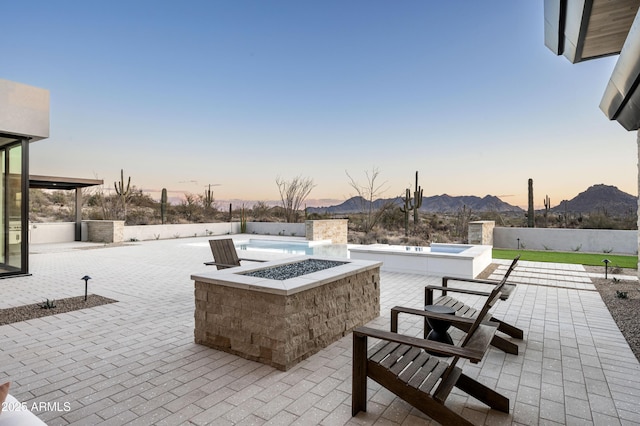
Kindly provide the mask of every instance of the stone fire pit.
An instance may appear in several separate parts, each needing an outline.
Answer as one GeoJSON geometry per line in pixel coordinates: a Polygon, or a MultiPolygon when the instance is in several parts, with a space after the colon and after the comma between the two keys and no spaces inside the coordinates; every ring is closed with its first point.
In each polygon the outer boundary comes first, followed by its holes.
{"type": "Polygon", "coordinates": [[[325,259],[312,256],[302,256],[192,275],[195,285],[195,342],[285,370],[344,336],[356,327],[362,325],[379,316],[380,312],[380,302],[379,273],[381,262],[349,259],[325,259]]]}

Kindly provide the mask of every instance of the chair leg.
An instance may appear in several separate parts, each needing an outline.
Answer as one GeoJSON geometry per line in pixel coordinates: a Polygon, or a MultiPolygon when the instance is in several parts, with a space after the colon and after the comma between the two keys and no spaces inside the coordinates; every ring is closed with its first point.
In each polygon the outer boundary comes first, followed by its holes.
{"type": "Polygon", "coordinates": [[[424,325],[423,324],[423,329],[424,333],[423,338],[426,339],[431,331],[432,330],[428,322],[426,316],[423,321],[424,325]]]}
{"type": "Polygon", "coordinates": [[[357,335],[354,331],[353,335],[352,376],[352,416],[354,416],[361,411],[366,411],[367,395],[367,337],[362,335],[357,335]]]}
{"type": "Polygon", "coordinates": [[[490,407],[508,414],[509,412],[509,400],[504,396],[473,379],[463,373],[460,376],[455,386],[484,403],[490,407]]]}
{"type": "Polygon", "coordinates": [[[493,318],[490,320],[499,323],[498,330],[514,338],[523,339],[523,330],[520,329],[512,325],[495,318],[493,318]]]}
{"type": "Polygon", "coordinates": [[[491,345],[509,354],[518,355],[519,349],[517,345],[499,336],[494,336],[491,341],[491,345]]]}
{"type": "MultiPolygon", "coordinates": [[[[518,355],[519,349],[517,345],[509,341],[498,335],[494,335],[491,341],[491,345],[507,353],[511,354],[518,355]]],[[[467,332],[470,326],[467,324],[452,324],[452,326],[463,331],[467,332]]],[[[502,324],[507,324],[498,320],[494,320],[502,324]]],[[[425,338],[427,333],[425,327],[425,338]]],[[[497,329],[500,330],[500,325],[497,329]]]]}

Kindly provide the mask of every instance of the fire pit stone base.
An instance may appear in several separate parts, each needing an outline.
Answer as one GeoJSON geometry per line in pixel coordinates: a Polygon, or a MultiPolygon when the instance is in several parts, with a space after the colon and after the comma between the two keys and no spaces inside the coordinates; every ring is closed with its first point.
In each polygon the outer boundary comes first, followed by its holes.
{"type": "Polygon", "coordinates": [[[226,273],[192,277],[195,282],[195,342],[285,370],[341,338],[357,326],[365,324],[380,315],[380,262],[362,261],[349,261],[343,265],[305,276],[305,284],[300,292],[293,287],[285,291],[274,291],[269,286],[262,288],[258,284],[259,279],[252,285],[246,285],[246,275],[241,279],[242,284],[232,285],[232,276],[242,276],[247,267],[233,268],[238,270],[238,274],[226,273]],[[318,285],[309,285],[308,281],[313,279],[318,273],[318,285]],[[333,272],[335,279],[330,278],[333,272]]]}

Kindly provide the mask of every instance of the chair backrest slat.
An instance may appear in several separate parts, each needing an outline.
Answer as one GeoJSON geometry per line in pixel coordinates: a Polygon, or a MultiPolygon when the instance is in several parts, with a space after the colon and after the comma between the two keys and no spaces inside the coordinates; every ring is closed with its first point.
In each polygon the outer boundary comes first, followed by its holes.
{"type": "Polygon", "coordinates": [[[209,241],[210,246],[215,262],[227,265],[233,265],[240,266],[240,262],[232,239],[213,239],[209,241]]]}
{"type": "Polygon", "coordinates": [[[516,256],[510,265],[502,280],[501,281],[502,283],[506,283],[506,281],[515,268],[520,258],[520,255],[519,255],[517,256],[516,256]]]}

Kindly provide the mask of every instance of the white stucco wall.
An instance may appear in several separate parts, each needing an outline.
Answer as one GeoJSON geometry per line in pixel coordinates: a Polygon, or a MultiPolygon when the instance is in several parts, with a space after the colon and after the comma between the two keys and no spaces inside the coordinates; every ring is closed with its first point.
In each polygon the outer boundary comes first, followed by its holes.
{"type": "Polygon", "coordinates": [[[494,240],[493,244],[495,248],[518,249],[518,238],[521,248],[535,250],[568,251],[599,253],[610,252],[620,254],[638,254],[638,232],[634,230],[605,230],[583,229],[543,228],[521,228],[495,227],[494,232],[494,240]]]}
{"type": "Polygon", "coordinates": [[[179,238],[199,236],[234,234],[240,233],[240,222],[225,222],[223,223],[178,224],[152,225],[125,226],[124,231],[124,241],[130,241],[133,239],[141,241],[146,240],[179,238]]]}
{"type": "Polygon", "coordinates": [[[73,242],[75,239],[75,222],[58,222],[54,223],[29,223],[29,244],[39,244],[65,242],[73,242]]]}
{"type": "Polygon", "coordinates": [[[30,136],[32,141],[40,140],[49,137],[49,100],[50,96],[48,90],[6,80],[0,79],[0,132],[22,136],[30,136]]]}
{"type": "Polygon", "coordinates": [[[305,223],[291,223],[269,222],[247,222],[247,227],[246,234],[271,235],[293,236],[302,237],[305,237],[305,223]]]}

